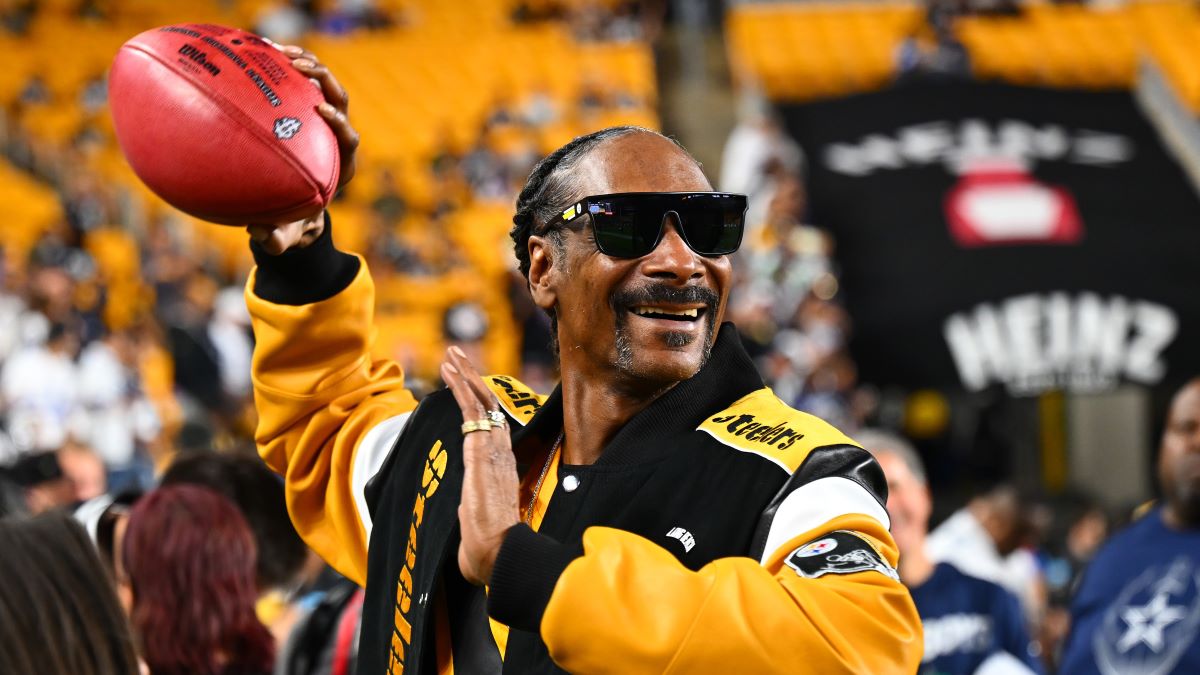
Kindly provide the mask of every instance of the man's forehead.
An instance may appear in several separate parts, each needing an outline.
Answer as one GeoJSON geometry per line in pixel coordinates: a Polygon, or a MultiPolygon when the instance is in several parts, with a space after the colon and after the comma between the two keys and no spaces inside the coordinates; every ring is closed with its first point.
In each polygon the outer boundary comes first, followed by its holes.
{"type": "Polygon", "coordinates": [[[624,192],[653,192],[708,191],[713,188],[701,169],[685,151],[666,138],[650,133],[633,133],[609,140],[597,147],[579,162],[574,171],[576,184],[583,195],[606,194],[624,192]]]}
{"type": "Polygon", "coordinates": [[[1200,418],[1200,378],[1185,386],[1176,396],[1172,403],[1169,413],[1170,420],[1176,423],[1186,420],[1192,420],[1200,418]]]}
{"type": "Polygon", "coordinates": [[[887,479],[898,482],[904,482],[916,479],[907,463],[904,459],[897,454],[885,449],[875,449],[872,451],[887,479]]]}

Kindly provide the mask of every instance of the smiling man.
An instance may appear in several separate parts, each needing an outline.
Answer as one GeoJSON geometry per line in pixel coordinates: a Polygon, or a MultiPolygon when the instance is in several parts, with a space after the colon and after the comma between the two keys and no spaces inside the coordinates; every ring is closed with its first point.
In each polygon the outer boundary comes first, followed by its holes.
{"type": "MultiPolygon", "coordinates": [[[[450,350],[440,372],[449,386],[416,404],[396,363],[371,361],[373,286],[362,259],[334,248],[329,217],[276,226],[250,226],[257,266],[246,293],[257,338],[253,374],[260,421],[256,436],[263,459],[286,477],[289,508],[302,537],[337,568],[368,587],[359,654],[360,673],[602,673],[814,672],[913,673],[920,661],[922,633],[910,596],[896,578],[897,551],[888,529],[884,476],[867,453],[830,425],[787,407],[765,387],[731,325],[722,323],[731,282],[731,260],[744,228],[745,197],[715,193],[696,162],[677,144],[654,132],[626,126],[577,138],[539,163],[519,197],[512,233],[517,257],[535,302],[553,318],[562,384],[546,398],[507,376],[480,377],[461,352],[450,350]]],[[[325,114],[342,142],[343,173],[352,173],[356,135],[345,118],[345,97],[333,76],[310,55],[291,49],[300,69],[320,82],[334,107],[325,114]]]]}
{"type": "Polygon", "coordinates": [[[1071,604],[1071,631],[1065,643],[1060,673],[1075,675],[1124,675],[1131,672],[1178,675],[1200,673],[1200,378],[1194,378],[1178,391],[1171,402],[1160,445],[1158,475],[1163,501],[1113,537],[1099,550],[1084,573],[1071,604]]]}

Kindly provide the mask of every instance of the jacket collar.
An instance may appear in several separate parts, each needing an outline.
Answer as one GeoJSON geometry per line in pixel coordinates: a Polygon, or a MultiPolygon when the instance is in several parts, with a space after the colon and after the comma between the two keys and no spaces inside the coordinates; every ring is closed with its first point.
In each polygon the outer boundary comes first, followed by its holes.
{"type": "MultiPolygon", "coordinates": [[[[608,466],[638,464],[657,460],[675,448],[676,442],[681,435],[695,430],[707,417],[725,408],[746,395],[765,386],[753,362],[745,350],[733,324],[726,322],[719,329],[709,360],[695,376],[674,386],[627,422],[606,447],[596,466],[608,466]]],[[[519,463],[528,463],[542,457],[563,429],[563,405],[561,384],[550,395],[525,427],[513,431],[513,446],[519,463]]]]}

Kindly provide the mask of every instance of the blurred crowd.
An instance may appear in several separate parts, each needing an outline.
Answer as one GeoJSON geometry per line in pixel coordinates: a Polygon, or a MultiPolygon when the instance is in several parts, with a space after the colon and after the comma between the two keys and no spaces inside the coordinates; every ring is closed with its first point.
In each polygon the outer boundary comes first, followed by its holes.
{"type": "MultiPolygon", "coordinates": [[[[292,42],[313,31],[335,35],[343,35],[363,29],[379,29],[419,21],[420,9],[404,3],[391,3],[388,12],[371,0],[342,0],[332,3],[323,3],[312,0],[287,0],[271,3],[259,12],[254,27],[255,32],[283,42],[292,42]]],[[[620,0],[616,2],[557,2],[553,0],[522,0],[511,3],[510,18],[517,24],[544,22],[566,23],[577,39],[599,41],[631,41],[646,38],[646,28],[656,26],[651,17],[660,17],[664,2],[641,2],[634,0],[620,0]]]]}
{"type": "MultiPolygon", "coordinates": [[[[92,78],[70,94],[82,115],[65,137],[48,140],[26,124],[66,101],[35,71],[0,109],[0,167],[54,197],[56,215],[30,246],[13,238],[0,241],[0,550],[0,576],[0,673],[352,673],[362,591],[327,567],[304,546],[287,516],[281,481],[264,466],[252,447],[255,418],[249,376],[253,340],[242,289],[249,258],[211,245],[177,213],[146,207],[95,169],[97,155],[110,148],[104,78],[92,78]],[[45,635],[79,637],[47,651],[45,635]]],[[[365,254],[378,278],[441,278],[473,267],[447,233],[452,216],[475,203],[510,204],[538,157],[548,129],[593,125],[653,103],[613,83],[584,77],[577,99],[564,102],[546,92],[496,100],[469,144],[443,133],[427,166],[437,200],[409,199],[405,177],[384,166],[362,179],[367,216],[365,254]]],[[[348,1],[271,3],[259,13],[255,28],[283,43],[316,32],[333,35],[405,25],[419,9],[348,1]]],[[[564,22],[578,40],[616,42],[646,39],[661,20],[661,3],[560,3],[552,1],[514,3],[514,22],[564,22]]],[[[510,296],[514,322],[527,328],[519,348],[525,377],[547,391],[555,382],[548,325],[514,278],[510,296]]],[[[441,339],[464,346],[479,363],[490,320],[478,302],[459,302],[444,311],[441,339]]],[[[20,37],[37,17],[38,2],[0,3],[0,33],[20,37]]],[[[81,2],[76,11],[87,20],[105,20],[107,3],[81,2]]],[[[438,385],[414,369],[410,383],[419,393],[438,385]]]]}
{"type": "MultiPolygon", "coordinates": [[[[73,497],[87,499],[108,488],[147,487],[178,449],[246,450],[256,421],[250,396],[249,367],[252,339],[240,288],[250,261],[241,243],[234,255],[199,240],[217,231],[199,232],[169,210],[143,208],[129,193],[94,170],[96,153],[112,150],[112,138],[103,131],[107,89],[103,79],[90,80],[76,93],[86,114],[64,143],[48,142],[25,124],[47,106],[66,105],[35,72],[0,112],[0,161],[53,191],[57,215],[30,247],[13,240],[0,243],[0,466],[10,468],[0,485],[29,480],[27,466],[49,465],[41,455],[55,453],[61,470],[80,486],[73,497]]],[[[472,272],[472,263],[449,235],[452,218],[477,203],[508,205],[540,155],[540,135],[564,122],[593,126],[609,115],[645,108],[651,103],[608,82],[584,78],[577,100],[565,103],[541,91],[520,99],[498,98],[468,146],[446,131],[422,170],[431,177],[434,200],[413,199],[397,169],[385,166],[360,179],[367,216],[363,251],[378,278],[445,278],[457,271],[472,272]]],[[[335,33],[403,24],[405,13],[419,8],[382,10],[370,1],[318,2],[269,3],[259,14],[258,29],[279,41],[290,41],[311,30],[335,33]]],[[[545,2],[514,3],[514,18],[525,22],[564,21],[582,39],[635,40],[654,27],[653,3],[561,3],[545,2]]],[[[531,379],[545,388],[553,382],[547,325],[518,291],[510,294],[514,321],[528,325],[519,353],[531,379]]],[[[441,339],[472,348],[476,356],[490,328],[488,315],[477,301],[450,305],[441,321],[441,339]]],[[[6,29],[19,36],[37,12],[36,2],[0,5],[6,29]]],[[[106,3],[81,3],[79,14],[103,18],[106,3]]],[[[421,379],[423,368],[411,368],[418,390],[434,385],[421,379]]]]}

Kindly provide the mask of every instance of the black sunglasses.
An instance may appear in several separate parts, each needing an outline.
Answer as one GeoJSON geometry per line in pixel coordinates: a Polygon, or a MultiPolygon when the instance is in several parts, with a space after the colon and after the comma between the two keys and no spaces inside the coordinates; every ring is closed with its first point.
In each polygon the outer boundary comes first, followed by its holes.
{"type": "Polygon", "coordinates": [[[594,236],[599,250],[606,255],[618,258],[639,258],[652,252],[661,242],[668,214],[675,214],[683,241],[696,253],[705,256],[718,256],[730,254],[738,250],[744,230],[747,196],[739,194],[708,192],[642,192],[589,196],[562,212],[562,223],[569,223],[585,214],[592,216],[594,236]]]}

